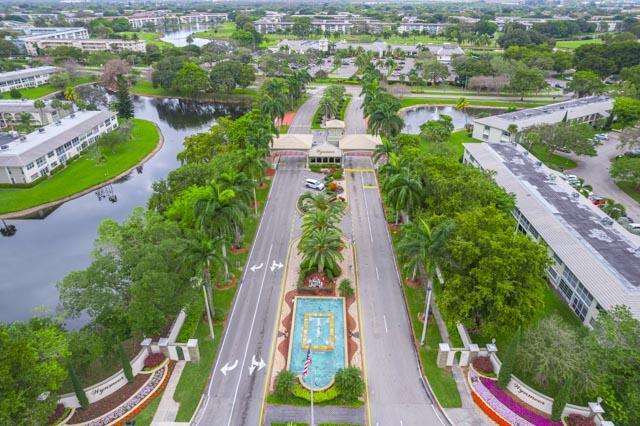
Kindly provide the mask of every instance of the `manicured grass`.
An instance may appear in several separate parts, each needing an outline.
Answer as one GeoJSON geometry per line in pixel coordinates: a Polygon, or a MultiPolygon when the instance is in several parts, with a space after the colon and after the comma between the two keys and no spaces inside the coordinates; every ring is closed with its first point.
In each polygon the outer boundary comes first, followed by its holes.
{"type": "MultiPolygon", "coordinates": [[[[136,95],[147,96],[176,97],[182,96],[179,93],[172,89],[167,89],[160,87],[153,87],[151,81],[141,80],[136,83],[131,89],[131,93],[136,95]]],[[[258,91],[254,89],[244,88],[236,88],[232,93],[215,96],[212,94],[206,94],[198,98],[200,100],[206,100],[208,99],[217,100],[234,97],[243,97],[245,98],[257,96],[258,91]]]]}
{"type": "Polygon", "coordinates": [[[541,161],[548,167],[554,170],[561,171],[577,167],[577,163],[575,161],[554,153],[549,156],[549,149],[544,145],[534,144],[530,150],[533,155],[541,161]]]}
{"type": "MultiPolygon", "coordinates": [[[[207,321],[201,321],[197,328],[195,338],[199,339],[199,347],[201,359],[199,363],[187,363],[177,385],[174,395],[174,400],[180,404],[179,410],[176,418],[177,422],[185,422],[190,420],[194,413],[207,384],[224,330],[224,324],[219,322],[214,325],[214,340],[210,339],[207,321]]],[[[247,248],[245,252],[229,254],[231,268],[235,271],[237,276],[240,277],[247,259],[250,247],[254,238],[259,220],[259,217],[252,216],[245,220],[243,246],[247,248]]],[[[237,287],[237,284],[227,289],[216,289],[213,296],[216,315],[217,318],[228,317],[237,287]]],[[[262,212],[271,181],[267,181],[267,186],[257,191],[257,199],[261,205],[258,211],[262,212]]]]}
{"type": "MultiPolygon", "coordinates": [[[[21,99],[32,99],[34,100],[50,94],[60,90],[62,90],[58,88],[47,84],[42,86],[31,88],[19,89],[21,95],[21,99]]],[[[90,74],[86,74],[78,77],[70,82],[70,86],[76,86],[78,85],[95,81],[95,76],[90,74]]],[[[0,93],[0,99],[11,99],[10,92],[0,93]]]]}
{"type": "MultiPolygon", "coordinates": [[[[442,44],[444,43],[459,44],[455,41],[449,40],[444,37],[425,35],[419,34],[421,35],[412,35],[406,36],[394,35],[387,39],[382,40],[389,44],[419,44],[417,43],[426,44],[442,44]]],[[[491,39],[490,43],[488,47],[496,47],[495,40],[491,39]]],[[[467,43],[462,43],[461,46],[472,46],[471,44],[467,43]]]]}
{"type": "Polygon", "coordinates": [[[159,132],[156,126],[152,122],[140,119],[133,119],[133,125],[131,133],[132,140],[118,146],[113,153],[105,153],[106,160],[97,164],[88,151],[81,154],[78,159],[59,172],[32,188],[10,189],[0,189],[0,213],[5,213],[18,211],[61,199],[77,193],[114,177],[137,164],[156,147],[159,141],[159,132]]]}
{"type": "Polygon", "coordinates": [[[163,394],[159,395],[148,405],[135,417],[136,426],[148,426],[152,424],[153,418],[155,414],[160,403],[161,398],[163,394]]]}
{"type": "MultiPolygon", "coordinates": [[[[517,101],[504,101],[484,100],[468,99],[469,104],[472,106],[483,106],[507,108],[527,108],[545,105],[551,102],[539,101],[527,101],[523,102],[517,101]]],[[[458,103],[458,99],[446,98],[404,98],[400,100],[401,107],[408,107],[418,105],[454,105],[458,103]]]]}
{"type": "Polygon", "coordinates": [[[133,35],[137,34],[139,39],[144,41],[150,45],[155,45],[161,48],[167,47],[171,47],[173,44],[160,40],[162,34],[154,32],[148,32],[142,31],[138,32],[131,31],[127,32],[117,33],[122,36],[126,36],[128,39],[132,39],[133,35]]]}
{"type": "MultiPolygon", "coordinates": [[[[480,141],[469,136],[466,130],[460,130],[452,133],[447,144],[455,147],[456,158],[462,158],[464,152],[463,143],[479,143],[480,141]]],[[[420,147],[423,151],[428,152],[432,149],[433,143],[422,140],[420,143],[420,147]]]]}
{"type": "MultiPolygon", "coordinates": [[[[419,94],[440,95],[460,95],[461,97],[466,96],[493,97],[512,97],[512,94],[504,93],[493,93],[479,92],[470,90],[466,90],[451,86],[443,85],[438,85],[436,86],[417,86],[411,88],[411,93],[419,94]]],[[[553,98],[561,95],[561,92],[550,93],[544,92],[546,93],[530,93],[524,96],[527,97],[533,97],[550,98],[554,100],[553,98]]],[[[509,102],[508,100],[504,102],[509,102]]]]}
{"type": "Polygon", "coordinates": [[[577,40],[561,40],[556,42],[556,48],[575,49],[586,44],[602,44],[605,42],[599,38],[593,38],[595,39],[577,40]]]}
{"type": "Polygon", "coordinates": [[[620,189],[621,189],[631,197],[637,202],[640,203],[640,193],[637,189],[637,185],[634,184],[629,182],[616,182],[616,183],[620,189]]]}
{"type": "Polygon", "coordinates": [[[236,24],[233,22],[226,22],[213,29],[193,33],[193,37],[197,38],[214,39],[230,39],[231,35],[236,29],[236,24]]]}

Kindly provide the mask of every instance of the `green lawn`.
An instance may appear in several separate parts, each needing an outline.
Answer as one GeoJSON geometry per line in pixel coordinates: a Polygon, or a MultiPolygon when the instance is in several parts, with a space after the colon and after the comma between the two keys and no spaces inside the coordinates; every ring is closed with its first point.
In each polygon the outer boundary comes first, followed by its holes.
{"type": "Polygon", "coordinates": [[[634,184],[629,182],[616,182],[617,185],[625,192],[636,201],[640,204],[640,191],[638,191],[637,187],[638,186],[634,184]]]}
{"type": "Polygon", "coordinates": [[[11,189],[7,188],[0,189],[0,213],[5,213],[17,211],[33,207],[72,195],[114,177],[137,164],[158,145],[159,133],[153,122],[135,118],[132,130],[132,140],[117,147],[114,153],[107,153],[105,161],[99,164],[87,153],[82,154],[79,158],[64,169],[32,188],[11,189]]]}
{"type": "Polygon", "coordinates": [[[561,40],[556,42],[556,48],[575,49],[586,44],[602,44],[605,42],[599,38],[594,39],[578,40],[561,40]]]}
{"type": "MultiPolygon", "coordinates": [[[[471,106],[483,106],[507,108],[513,107],[514,108],[527,108],[545,105],[551,102],[539,101],[540,102],[527,101],[523,102],[517,101],[501,101],[485,100],[467,99],[471,106]]],[[[400,101],[402,108],[418,105],[454,105],[458,103],[458,99],[446,98],[402,98],[400,101]]]]}
{"type": "Polygon", "coordinates": [[[530,150],[533,155],[541,161],[548,167],[554,170],[561,171],[572,169],[578,166],[575,161],[554,153],[550,155],[549,150],[545,145],[534,144],[530,150]]]}
{"type": "MultiPolygon", "coordinates": [[[[455,147],[456,158],[462,158],[464,152],[463,143],[479,143],[480,141],[469,136],[466,130],[459,130],[452,133],[449,139],[448,144],[455,147]]],[[[420,147],[423,151],[428,152],[432,149],[433,143],[428,142],[425,140],[420,140],[420,147]]]]}
{"type": "Polygon", "coordinates": [[[230,39],[231,35],[236,29],[236,24],[233,22],[226,22],[218,26],[214,29],[210,29],[205,31],[195,32],[193,35],[193,37],[209,39],[230,39]]]}
{"type": "Polygon", "coordinates": [[[126,36],[130,40],[134,34],[137,34],[139,39],[144,41],[150,45],[155,45],[161,48],[168,47],[172,47],[172,44],[159,39],[162,38],[162,34],[154,32],[139,31],[141,32],[128,31],[128,32],[117,33],[122,36],[126,36]]]}
{"type": "MultiPolygon", "coordinates": [[[[151,82],[146,80],[139,80],[131,89],[131,93],[136,95],[147,96],[177,97],[182,95],[171,89],[165,89],[161,87],[156,87],[154,88],[151,82]]],[[[237,88],[230,94],[223,94],[219,96],[214,96],[210,94],[204,95],[198,99],[204,100],[211,99],[221,99],[235,97],[242,97],[246,98],[250,97],[252,98],[257,96],[258,91],[254,89],[244,88],[237,88]]]]}
{"type": "MultiPolygon", "coordinates": [[[[207,384],[215,359],[224,329],[224,324],[219,322],[214,325],[215,340],[210,339],[207,321],[201,321],[197,328],[195,338],[199,339],[199,347],[201,359],[199,363],[187,363],[174,393],[174,400],[181,404],[175,421],[182,422],[189,421],[194,413],[207,384]]],[[[245,221],[245,231],[243,247],[248,248],[246,252],[230,255],[230,264],[240,278],[248,256],[249,250],[254,238],[259,220],[259,217],[252,216],[245,221]]],[[[214,304],[217,318],[229,316],[237,285],[227,289],[215,289],[214,294],[214,304]]],[[[257,198],[261,205],[258,212],[262,212],[269,188],[269,184],[265,188],[257,190],[257,198]]]]}
{"type": "Polygon", "coordinates": [[[160,403],[161,398],[163,394],[159,395],[148,405],[135,417],[136,426],[147,426],[151,425],[154,416],[160,403]]]}
{"type": "MultiPolygon", "coordinates": [[[[61,89],[55,87],[47,84],[37,87],[32,88],[20,89],[21,99],[37,99],[55,92],[61,90],[61,89]]],[[[70,84],[72,86],[76,86],[78,85],[95,81],[95,76],[90,74],[86,74],[78,77],[72,80],[70,84]]],[[[11,99],[10,92],[0,93],[0,99],[11,99]]]]}

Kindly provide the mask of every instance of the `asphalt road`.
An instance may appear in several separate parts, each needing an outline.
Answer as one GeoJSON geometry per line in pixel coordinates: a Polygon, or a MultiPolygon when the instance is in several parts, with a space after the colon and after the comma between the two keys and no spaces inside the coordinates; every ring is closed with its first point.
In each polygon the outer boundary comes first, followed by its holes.
{"type": "Polygon", "coordinates": [[[273,181],[271,190],[236,298],[205,395],[204,401],[194,423],[201,425],[258,425],[267,371],[266,365],[271,351],[276,312],[278,307],[284,268],[280,264],[284,265],[290,241],[292,224],[296,216],[295,203],[297,198],[304,190],[304,178],[312,174],[305,167],[304,160],[290,157],[282,159],[273,181]]]}
{"type": "MultiPolygon", "coordinates": [[[[375,426],[398,425],[403,426],[444,424],[442,414],[437,414],[422,382],[417,356],[414,347],[411,327],[405,307],[386,222],[374,173],[370,171],[353,172],[346,170],[348,192],[353,230],[357,251],[358,281],[367,376],[370,411],[370,424],[375,426]]],[[[345,169],[369,170],[373,168],[369,157],[346,157],[345,169]]]]}
{"type": "MultiPolygon", "coordinates": [[[[366,134],[366,128],[362,107],[364,98],[359,96],[359,90],[356,95],[354,93],[347,107],[345,115],[345,134],[366,134]]],[[[358,89],[361,88],[357,85],[358,89]]]]}
{"type": "Polygon", "coordinates": [[[318,106],[321,97],[325,87],[323,86],[310,90],[311,97],[298,109],[289,128],[288,133],[295,134],[308,134],[312,133],[310,128],[314,114],[318,106]]]}

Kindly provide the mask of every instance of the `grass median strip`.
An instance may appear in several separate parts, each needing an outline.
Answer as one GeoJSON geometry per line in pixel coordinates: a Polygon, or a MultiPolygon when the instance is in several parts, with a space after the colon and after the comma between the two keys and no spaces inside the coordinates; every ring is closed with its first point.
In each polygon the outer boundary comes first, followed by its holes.
{"type": "Polygon", "coordinates": [[[133,119],[133,126],[131,132],[131,140],[116,147],[114,152],[105,152],[105,161],[98,163],[86,152],[80,155],[78,159],[57,173],[32,188],[0,188],[0,213],[5,213],[19,211],[62,199],[104,182],[135,166],[151,152],[158,145],[160,138],[159,131],[153,122],[140,119],[133,119]]]}
{"type": "MultiPolygon", "coordinates": [[[[507,108],[528,108],[545,105],[554,101],[550,98],[549,102],[543,101],[509,101],[489,100],[467,99],[471,106],[481,106],[507,108]]],[[[403,108],[419,105],[454,105],[458,103],[460,99],[450,98],[404,98],[400,101],[403,108]]]]}

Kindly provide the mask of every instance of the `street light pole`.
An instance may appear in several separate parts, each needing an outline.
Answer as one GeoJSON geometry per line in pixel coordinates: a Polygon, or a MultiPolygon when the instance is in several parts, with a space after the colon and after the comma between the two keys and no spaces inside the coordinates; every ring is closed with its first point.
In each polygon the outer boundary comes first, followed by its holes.
{"type": "Polygon", "coordinates": [[[425,309],[425,313],[422,332],[420,345],[423,346],[425,342],[427,325],[429,312],[430,302],[432,290],[432,287],[429,283],[427,286],[427,299],[425,309]]]}
{"type": "Polygon", "coordinates": [[[210,331],[210,335],[212,340],[214,339],[214,332],[212,324],[211,312],[209,307],[209,303],[207,293],[205,286],[206,285],[202,285],[203,294],[204,296],[206,309],[207,313],[208,323],[210,331]]]}

